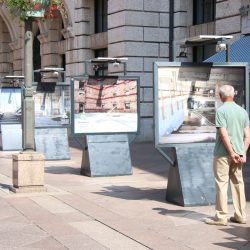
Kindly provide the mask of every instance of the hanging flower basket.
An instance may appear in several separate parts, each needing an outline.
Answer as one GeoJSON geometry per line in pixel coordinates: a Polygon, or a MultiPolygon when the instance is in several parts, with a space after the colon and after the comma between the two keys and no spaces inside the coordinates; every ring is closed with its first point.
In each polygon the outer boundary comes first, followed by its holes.
{"type": "Polygon", "coordinates": [[[4,4],[9,11],[15,16],[19,16],[21,20],[25,20],[31,17],[36,18],[52,19],[56,17],[55,13],[58,9],[64,17],[67,17],[65,8],[64,3],[60,0],[0,0],[0,3],[4,4]]]}

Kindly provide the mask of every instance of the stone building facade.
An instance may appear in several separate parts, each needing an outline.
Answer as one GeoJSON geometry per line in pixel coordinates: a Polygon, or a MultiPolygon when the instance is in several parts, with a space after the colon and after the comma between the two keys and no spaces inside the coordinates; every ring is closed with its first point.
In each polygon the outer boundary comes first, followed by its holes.
{"type": "MultiPolygon", "coordinates": [[[[59,14],[56,20],[44,22],[40,20],[33,23],[34,45],[34,65],[35,69],[47,67],[65,67],[67,80],[73,76],[82,75],[84,71],[84,61],[102,54],[109,57],[127,57],[127,75],[132,76],[140,76],[140,132],[137,139],[143,141],[153,140],[153,61],[192,61],[205,59],[208,55],[215,53],[215,45],[208,49],[207,55],[205,47],[196,49],[188,47],[188,57],[184,59],[177,58],[180,48],[181,41],[186,38],[204,34],[233,35],[236,40],[240,35],[250,32],[249,17],[248,9],[250,4],[250,0],[216,0],[212,1],[206,0],[199,1],[187,0],[106,0],[107,8],[106,13],[107,17],[106,29],[104,32],[96,31],[96,6],[101,3],[103,9],[105,1],[91,0],[64,0],[68,15],[68,19],[59,14]],[[194,21],[200,12],[200,7],[205,14],[214,15],[212,19],[206,18],[197,24],[194,21]]],[[[24,67],[24,25],[18,18],[10,15],[4,6],[0,6],[0,76],[4,76],[9,74],[22,75],[24,67]]],[[[114,67],[110,65],[108,69],[109,74],[115,74],[122,75],[123,71],[122,66],[114,67]]]]}

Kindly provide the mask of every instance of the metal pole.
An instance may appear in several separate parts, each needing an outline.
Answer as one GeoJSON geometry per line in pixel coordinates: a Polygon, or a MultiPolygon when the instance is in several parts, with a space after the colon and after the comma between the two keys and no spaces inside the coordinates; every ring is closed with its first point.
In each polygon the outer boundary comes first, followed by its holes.
{"type": "Polygon", "coordinates": [[[228,43],[226,43],[226,62],[230,62],[230,47],[228,43]]]}
{"type": "Polygon", "coordinates": [[[32,87],[33,77],[33,42],[32,25],[32,21],[33,20],[29,19],[25,21],[25,33],[24,56],[24,63],[25,79],[23,95],[22,110],[23,117],[22,122],[23,140],[22,141],[24,151],[35,151],[34,128],[34,123],[35,125],[34,116],[34,108],[33,91],[32,87]]]}

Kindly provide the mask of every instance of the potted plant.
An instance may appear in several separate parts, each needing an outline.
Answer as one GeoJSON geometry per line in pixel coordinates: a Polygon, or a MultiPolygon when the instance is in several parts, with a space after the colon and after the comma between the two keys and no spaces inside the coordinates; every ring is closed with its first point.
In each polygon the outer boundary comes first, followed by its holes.
{"type": "Polygon", "coordinates": [[[37,18],[52,19],[56,17],[55,13],[58,9],[66,18],[66,12],[64,4],[62,0],[0,0],[0,3],[4,4],[9,11],[16,16],[19,16],[21,20],[25,20],[31,17],[37,18]]]}

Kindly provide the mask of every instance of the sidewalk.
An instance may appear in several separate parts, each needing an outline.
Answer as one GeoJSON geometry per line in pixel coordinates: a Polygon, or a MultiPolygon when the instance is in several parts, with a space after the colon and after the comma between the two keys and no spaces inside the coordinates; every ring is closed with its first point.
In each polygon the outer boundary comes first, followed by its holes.
{"type": "MultiPolygon", "coordinates": [[[[165,198],[169,165],[165,160],[154,148],[152,144],[146,143],[136,143],[131,146],[131,154],[133,165],[133,175],[129,176],[109,177],[96,177],[92,178],[80,175],[81,150],[75,147],[71,147],[71,160],[59,161],[45,161],[45,182],[48,192],[42,193],[16,194],[9,192],[9,187],[12,183],[12,152],[0,151],[0,250],[15,249],[19,250],[44,249],[112,249],[116,250],[125,249],[162,249],[169,250],[174,249],[187,250],[193,249],[197,250],[208,249],[214,250],[219,249],[250,249],[250,164],[244,168],[247,194],[248,223],[244,225],[230,223],[226,226],[211,226],[204,224],[203,219],[208,216],[214,216],[214,206],[181,207],[166,202],[165,198]]],[[[233,206],[229,205],[229,216],[233,211],[233,206]]]]}

